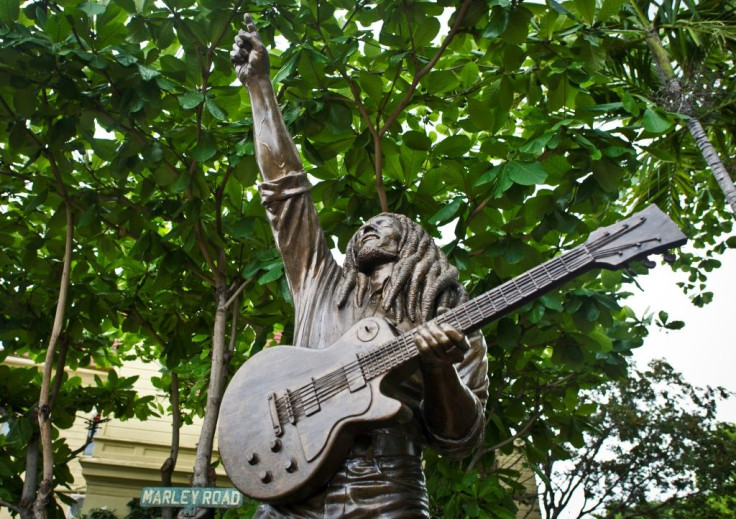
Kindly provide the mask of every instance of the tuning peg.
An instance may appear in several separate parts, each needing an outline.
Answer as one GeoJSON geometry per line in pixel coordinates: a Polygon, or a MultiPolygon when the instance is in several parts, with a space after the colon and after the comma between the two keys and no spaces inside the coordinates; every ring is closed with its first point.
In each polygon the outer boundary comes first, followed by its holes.
{"type": "Polygon", "coordinates": [[[645,267],[649,269],[651,269],[655,267],[656,266],[656,262],[653,261],[647,258],[648,259],[643,260],[642,262],[645,267]]]}
{"type": "Polygon", "coordinates": [[[671,265],[673,264],[676,258],[674,254],[668,252],[663,254],[663,258],[665,262],[671,265]]]}

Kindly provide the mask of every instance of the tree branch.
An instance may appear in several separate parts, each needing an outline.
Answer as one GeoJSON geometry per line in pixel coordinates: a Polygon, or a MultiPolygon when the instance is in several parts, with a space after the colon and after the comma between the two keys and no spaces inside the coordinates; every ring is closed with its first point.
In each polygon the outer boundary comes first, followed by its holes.
{"type": "Polygon", "coordinates": [[[447,48],[457,33],[467,11],[472,3],[472,0],[465,0],[459,10],[454,24],[433,57],[421,70],[417,72],[404,97],[399,103],[382,127],[378,132],[382,137],[385,134],[401,113],[408,105],[421,79],[430,72],[447,48]]]}
{"type": "Polygon", "coordinates": [[[225,307],[228,308],[233,303],[243,290],[244,288],[252,282],[253,278],[243,281],[235,292],[231,295],[227,301],[226,300],[225,307]]]}
{"type": "MultiPolygon", "coordinates": [[[[170,388],[172,415],[172,438],[169,457],[163,463],[161,469],[161,479],[163,487],[170,487],[172,484],[172,478],[178,458],[180,439],[181,415],[179,399],[179,385],[178,374],[172,370],[171,373],[171,384],[170,388]]],[[[162,519],[172,519],[174,510],[172,507],[164,507],[162,510],[162,519]]]]}
{"type": "Polygon", "coordinates": [[[0,506],[4,506],[13,511],[20,514],[21,512],[21,508],[16,505],[12,504],[1,499],[0,500],[0,506]]]}
{"type": "Polygon", "coordinates": [[[50,422],[52,401],[50,393],[51,371],[56,348],[63,325],[70,281],[71,264],[74,230],[74,222],[73,213],[66,194],[66,190],[53,160],[53,156],[49,153],[50,158],[54,172],[58,180],[65,199],[66,221],[67,226],[65,252],[60,283],[59,294],[53,326],[44,364],[42,383],[39,399],[38,418],[41,442],[43,465],[42,480],[37,493],[34,505],[34,516],[38,519],[45,519],[48,500],[53,491],[53,451],[51,421],[50,422]]]}
{"type": "Polygon", "coordinates": [[[489,453],[502,448],[524,435],[532,426],[541,415],[541,411],[536,412],[526,424],[513,435],[506,439],[490,447],[479,449],[473,457],[466,470],[466,473],[471,472],[475,467],[482,457],[489,453]]]}

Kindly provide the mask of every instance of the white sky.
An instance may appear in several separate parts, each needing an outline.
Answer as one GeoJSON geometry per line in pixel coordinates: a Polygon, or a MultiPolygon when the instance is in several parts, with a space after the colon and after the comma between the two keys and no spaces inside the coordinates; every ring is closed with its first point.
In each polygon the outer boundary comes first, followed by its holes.
{"type": "MultiPolygon", "coordinates": [[[[663,358],[684,375],[686,381],[697,386],[721,386],[736,393],[736,352],[734,347],[736,343],[736,250],[729,249],[721,258],[722,266],[708,275],[708,289],[714,293],[713,301],[703,308],[696,307],[675,283],[687,279],[683,273],[674,273],[667,265],[659,265],[644,276],[637,278],[644,291],[640,292],[633,285],[630,290],[636,294],[625,302],[639,314],[646,311],[656,313],[664,309],[669,315],[670,320],[680,320],[686,323],[683,329],[674,331],[664,330],[653,324],[643,346],[635,351],[634,358],[639,366],[643,367],[653,358],[663,358]]],[[[718,419],[736,423],[736,398],[731,398],[719,406],[718,419]]]]}

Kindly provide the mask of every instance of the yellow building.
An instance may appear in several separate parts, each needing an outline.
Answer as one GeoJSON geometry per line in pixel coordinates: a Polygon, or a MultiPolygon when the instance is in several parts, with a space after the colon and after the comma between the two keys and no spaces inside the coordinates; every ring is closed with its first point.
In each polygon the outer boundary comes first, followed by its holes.
{"type": "MultiPolygon", "coordinates": [[[[81,472],[86,485],[86,493],[81,511],[85,513],[92,509],[105,507],[114,510],[120,518],[128,513],[127,503],[133,498],[140,497],[141,489],[147,486],[161,486],[161,467],[170,454],[172,427],[170,416],[148,418],[145,422],[135,419],[125,421],[113,420],[103,423],[94,438],[94,447],[90,455],[80,458],[81,472]]],[[[176,468],[172,478],[174,487],[189,485],[193,470],[196,446],[202,423],[198,421],[190,425],[183,425],[180,430],[180,446],[176,468]]],[[[166,409],[168,403],[166,395],[162,395],[151,383],[151,377],[159,375],[159,365],[136,360],[126,363],[119,376],[139,375],[135,388],[139,396],[154,395],[166,409]]],[[[217,481],[218,486],[231,486],[220,466],[217,481]]]]}
{"type": "MultiPolygon", "coordinates": [[[[117,516],[122,518],[129,513],[128,502],[132,499],[140,496],[141,488],[148,486],[161,486],[161,466],[170,454],[172,426],[170,418],[166,416],[160,418],[152,417],[143,422],[136,419],[103,421],[99,423],[91,445],[68,465],[74,479],[71,489],[56,489],[79,501],[78,505],[67,510],[68,515],[86,513],[95,508],[103,508],[114,511],[117,516]]],[[[173,486],[188,485],[193,469],[196,445],[201,427],[201,421],[180,428],[180,448],[176,469],[173,476],[173,486]]],[[[128,362],[117,371],[120,377],[140,376],[133,386],[139,396],[154,395],[164,407],[168,406],[167,396],[159,393],[151,382],[151,376],[159,376],[159,365],[136,360],[128,362]]],[[[77,416],[73,427],[62,432],[72,450],[84,445],[87,439],[89,423],[95,418],[93,412],[88,416],[77,416]]],[[[107,375],[107,370],[91,369],[77,369],[73,375],[81,377],[84,384],[93,384],[95,375],[104,379],[107,375]]],[[[10,356],[4,361],[11,366],[34,366],[30,360],[10,356]]],[[[218,486],[231,486],[223,471],[221,467],[217,471],[218,486]]],[[[8,510],[0,506],[0,519],[9,519],[8,510]]]]}

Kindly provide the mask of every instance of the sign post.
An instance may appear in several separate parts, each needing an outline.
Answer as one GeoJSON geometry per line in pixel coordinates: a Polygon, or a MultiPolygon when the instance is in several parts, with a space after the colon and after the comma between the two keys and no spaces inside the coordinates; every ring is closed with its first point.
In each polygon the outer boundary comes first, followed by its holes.
{"type": "Polygon", "coordinates": [[[140,507],[179,507],[184,508],[184,515],[192,515],[197,508],[239,508],[243,503],[243,494],[237,490],[230,488],[194,487],[144,487],[141,492],[140,507]],[[188,509],[192,514],[187,514],[188,509]]]}

